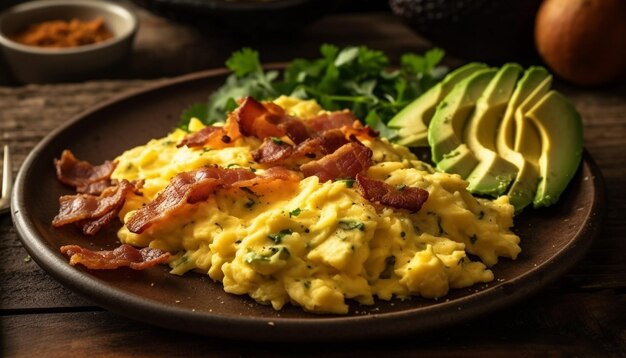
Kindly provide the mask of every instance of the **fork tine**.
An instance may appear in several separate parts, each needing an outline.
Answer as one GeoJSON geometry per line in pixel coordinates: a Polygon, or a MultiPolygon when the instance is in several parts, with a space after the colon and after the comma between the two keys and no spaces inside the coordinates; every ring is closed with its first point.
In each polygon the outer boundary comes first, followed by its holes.
{"type": "Polygon", "coordinates": [[[11,163],[10,150],[8,145],[4,145],[3,169],[2,182],[2,198],[8,198],[10,195],[12,184],[12,168],[11,163]]]}

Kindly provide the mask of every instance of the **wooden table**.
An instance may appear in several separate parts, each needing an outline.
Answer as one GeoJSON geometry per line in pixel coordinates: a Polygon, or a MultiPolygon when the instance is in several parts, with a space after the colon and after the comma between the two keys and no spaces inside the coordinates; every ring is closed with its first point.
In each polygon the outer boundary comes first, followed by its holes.
{"type": "MultiPolygon", "coordinates": [[[[0,216],[0,337],[1,356],[115,356],[268,355],[298,353],[333,355],[356,353],[366,355],[420,355],[435,356],[482,355],[622,356],[626,354],[626,198],[626,86],[615,86],[602,89],[579,89],[558,84],[559,88],[572,99],[584,118],[585,146],[599,165],[605,177],[608,195],[607,214],[602,231],[585,258],[561,279],[531,298],[509,308],[463,324],[430,333],[401,337],[387,341],[349,342],[339,345],[308,344],[304,345],[258,344],[221,340],[171,331],[134,321],[102,309],[60,285],[32,261],[21,245],[9,215],[0,216]]],[[[99,79],[80,83],[0,87],[0,144],[10,143],[14,151],[13,164],[16,171],[28,153],[43,136],[76,114],[123,91],[137,89],[170,76],[220,66],[232,50],[249,43],[200,32],[140,11],[141,27],[130,64],[107,75],[110,79],[99,79]]],[[[363,44],[386,51],[394,60],[405,51],[422,51],[430,46],[386,13],[331,15],[314,24],[295,39],[285,42],[278,39],[252,44],[262,52],[264,62],[286,60],[297,56],[315,56],[320,43],[363,44]]]]}

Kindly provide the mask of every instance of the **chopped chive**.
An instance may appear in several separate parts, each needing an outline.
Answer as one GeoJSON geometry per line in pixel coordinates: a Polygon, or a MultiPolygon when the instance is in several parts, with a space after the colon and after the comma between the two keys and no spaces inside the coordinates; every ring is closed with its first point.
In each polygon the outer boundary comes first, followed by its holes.
{"type": "Polygon", "coordinates": [[[276,233],[270,234],[268,234],[268,238],[270,239],[275,243],[281,243],[283,238],[286,236],[290,235],[294,232],[290,229],[284,229],[276,233]]]}
{"type": "Polygon", "coordinates": [[[336,179],[335,182],[342,182],[347,186],[345,187],[352,188],[354,186],[355,180],[353,179],[336,179]]]}
{"type": "Polygon", "coordinates": [[[275,143],[281,145],[286,143],[281,139],[277,137],[271,137],[271,140],[275,143]]]}
{"type": "Polygon", "coordinates": [[[352,230],[357,229],[361,231],[364,231],[365,226],[362,222],[354,220],[340,220],[339,223],[339,227],[344,230],[352,230]]]}
{"type": "Polygon", "coordinates": [[[295,209],[291,211],[290,211],[289,215],[290,217],[294,216],[298,216],[301,212],[301,209],[299,208],[297,208],[295,209]]]}

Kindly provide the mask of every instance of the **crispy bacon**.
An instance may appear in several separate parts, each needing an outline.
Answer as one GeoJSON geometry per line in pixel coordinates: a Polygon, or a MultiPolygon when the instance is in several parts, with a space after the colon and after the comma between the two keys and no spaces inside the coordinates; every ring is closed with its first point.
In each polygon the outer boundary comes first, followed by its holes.
{"type": "Polygon", "coordinates": [[[121,210],[121,205],[119,208],[110,211],[106,213],[102,216],[94,219],[81,221],[75,224],[80,227],[84,234],[89,235],[95,235],[105,226],[116,218],[121,210]]]}
{"type": "Polygon", "coordinates": [[[101,180],[90,182],[80,186],[76,187],[77,193],[82,193],[86,194],[97,195],[101,194],[104,190],[113,185],[112,179],[107,178],[101,180]]]}
{"type": "Polygon", "coordinates": [[[326,156],[318,160],[303,164],[300,168],[305,177],[314,176],[318,176],[321,182],[342,178],[354,178],[358,174],[370,167],[372,163],[372,151],[368,148],[357,142],[352,142],[342,146],[332,154],[326,156]]]}
{"type": "Polygon", "coordinates": [[[299,119],[290,116],[286,116],[282,118],[282,122],[278,124],[278,127],[283,130],[288,137],[296,144],[300,144],[311,137],[311,133],[303,121],[299,119]]]}
{"type": "Polygon", "coordinates": [[[259,148],[251,153],[254,160],[259,163],[270,164],[282,162],[292,155],[294,151],[294,147],[289,144],[282,141],[276,138],[265,138],[263,142],[259,148]]]}
{"type": "Polygon", "coordinates": [[[285,115],[281,107],[267,103],[265,105],[251,97],[245,97],[239,107],[233,112],[241,133],[246,136],[254,136],[261,139],[268,137],[282,137],[286,132],[278,127],[281,117],[285,115]]]}
{"type": "Polygon", "coordinates": [[[55,227],[60,227],[72,223],[78,224],[82,229],[85,234],[92,235],[96,234],[100,229],[118,215],[126,199],[127,195],[135,190],[135,186],[126,180],[122,180],[116,186],[108,187],[98,196],[88,194],[66,195],[59,198],[60,207],[59,212],[53,219],[52,224],[55,227]]]}
{"type": "Polygon", "coordinates": [[[67,245],[60,248],[61,253],[69,257],[71,265],[80,264],[90,269],[116,269],[122,267],[129,267],[135,270],[143,270],[154,266],[158,264],[166,263],[170,257],[170,253],[157,249],[146,247],[139,250],[128,244],[124,244],[113,250],[94,251],[75,245],[67,245]]]}
{"type": "Polygon", "coordinates": [[[281,166],[276,166],[268,169],[262,174],[254,177],[254,178],[233,183],[231,187],[242,188],[244,187],[252,189],[263,187],[262,189],[274,189],[293,184],[299,183],[301,177],[298,173],[281,166]]]}
{"type": "Polygon", "coordinates": [[[378,202],[384,205],[399,209],[406,209],[415,212],[419,211],[428,198],[429,194],[426,190],[420,188],[403,186],[399,187],[395,187],[382,181],[371,179],[361,174],[357,174],[356,179],[363,196],[368,200],[372,202],[378,202]]]}
{"type": "Polygon", "coordinates": [[[151,202],[147,205],[139,209],[131,216],[126,225],[131,232],[137,233],[141,233],[154,224],[163,221],[179,210],[187,203],[191,204],[206,200],[211,193],[219,186],[229,185],[236,182],[253,178],[255,175],[250,171],[246,169],[226,169],[214,167],[205,167],[193,171],[180,173],[173,178],[168,186],[151,202]]]}
{"type": "Polygon", "coordinates": [[[288,165],[286,166],[300,165],[315,159],[319,159],[325,156],[333,153],[342,146],[350,142],[341,129],[332,129],[322,133],[318,136],[306,140],[295,147],[276,138],[266,138],[260,147],[256,150],[252,152],[252,156],[255,161],[259,163],[274,165],[288,165]]]}
{"type": "Polygon", "coordinates": [[[351,128],[356,120],[358,123],[358,118],[349,111],[345,109],[344,111],[334,112],[320,115],[310,119],[306,120],[306,124],[313,130],[316,132],[321,132],[326,131],[332,129],[337,129],[346,126],[351,128]]]}
{"type": "Polygon", "coordinates": [[[319,159],[326,155],[331,154],[344,145],[350,142],[340,129],[332,129],[323,132],[319,136],[309,139],[297,146],[295,155],[302,156],[312,159],[319,159]]]}
{"type": "Polygon", "coordinates": [[[86,161],[79,161],[70,150],[64,150],[60,159],[54,159],[54,163],[58,180],[65,184],[76,188],[77,192],[81,193],[98,194],[105,188],[110,186],[110,177],[116,166],[116,162],[106,161],[103,164],[95,166],[86,161]]]}
{"type": "Polygon", "coordinates": [[[240,131],[243,135],[256,137],[262,139],[270,137],[281,137],[286,136],[297,145],[310,137],[310,133],[307,127],[300,119],[287,115],[281,107],[271,102],[266,102],[262,103],[251,97],[245,97],[237,110],[233,112],[240,131]]]}
{"type": "Polygon", "coordinates": [[[215,126],[208,126],[196,132],[186,135],[181,142],[177,144],[177,149],[184,146],[191,147],[196,147],[203,146],[208,143],[213,142],[217,140],[222,140],[222,138],[226,133],[223,127],[215,126]]]}
{"type": "Polygon", "coordinates": [[[356,122],[352,127],[345,126],[341,128],[345,136],[352,139],[365,139],[372,140],[378,137],[379,133],[368,126],[361,126],[360,122],[356,122]]]}
{"type": "Polygon", "coordinates": [[[306,125],[313,131],[318,133],[340,128],[348,139],[353,135],[358,138],[362,138],[366,137],[372,139],[378,136],[378,133],[368,126],[363,126],[359,120],[348,109],[343,111],[340,111],[323,114],[305,121],[306,125]]]}
{"type": "Polygon", "coordinates": [[[173,215],[187,204],[193,204],[206,200],[217,188],[265,187],[260,190],[276,189],[287,182],[296,183],[301,179],[296,173],[281,167],[274,167],[266,170],[264,174],[258,176],[246,169],[227,169],[215,167],[206,167],[192,171],[181,173],[174,177],[166,188],[151,202],[134,213],[125,224],[132,233],[141,233],[153,225],[165,220],[173,215]]]}

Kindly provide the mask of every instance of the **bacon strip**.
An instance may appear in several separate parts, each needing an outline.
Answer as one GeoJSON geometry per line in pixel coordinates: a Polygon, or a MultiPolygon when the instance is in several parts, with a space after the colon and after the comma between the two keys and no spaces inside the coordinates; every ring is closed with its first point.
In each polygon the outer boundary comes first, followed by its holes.
{"type": "Polygon", "coordinates": [[[285,115],[283,110],[280,106],[266,104],[265,105],[250,96],[244,98],[241,104],[233,113],[238,124],[240,132],[246,136],[254,136],[261,139],[268,137],[281,137],[285,135],[285,131],[279,128],[277,124],[280,122],[280,118],[285,115]]]}
{"type": "Polygon", "coordinates": [[[214,167],[206,167],[193,171],[180,173],[173,178],[168,186],[151,202],[147,205],[137,210],[126,223],[127,228],[132,232],[137,233],[141,233],[154,224],[165,220],[177,211],[181,209],[186,203],[193,204],[207,199],[210,194],[219,186],[228,185],[236,182],[253,178],[255,175],[247,169],[226,169],[214,167]]]}
{"type": "Polygon", "coordinates": [[[318,176],[321,182],[325,182],[329,180],[344,178],[355,178],[355,176],[370,167],[372,163],[372,151],[368,148],[357,142],[352,142],[344,145],[333,153],[318,160],[303,164],[300,168],[305,177],[314,176],[318,176]]]}
{"type": "Polygon", "coordinates": [[[262,139],[270,137],[279,137],[288,136],[296,145],[311,137],[311,135],[308,128],[303,121],[294,117],[287,115],[281,107],[271,102],[266,102],[262,103],[251,97],[245,97],[238,109],[234,113],[234,117],[239,126],[239,130],[243,135],[256,137],[262,139]]]}
{"type": "Polygon", "coordinates": [[[358,122],[358,118],[348,110],[343,110],[345,111],[334,112],[320,115],[316,117],[306,120],[306,124],[313,130],[316,132],[321,132],[326,131],[332,129],[337,129],[345,126],[352,127],[355,121],[358,122]]]}
{"type": "Polygon", "coordinates": [[[60,248],[61,253],[69,257],[71,265],[80,264],[90,269],[116,269],[122,267],[129,267],[135,270],[143,270],[154,266],[158,264],[166,263],[170,257],[170,253],[157,249],[146,247],[139,250],[128,244],[124,244],[113,250],[95,251],[89,250],[76,245],[67,245],[60,248]]]}
{"type": "Polygon", "coordinates": [[[378,137],[379,133],[368,126],[362,126],[359,122],[355,122],[355,123],[352,127],[345,126],[341,128],[345,136],[352,139],[357,139],[355,138],[372,140],[377,137],[378,137]]]}
{"type": "Polygon", "coordinates": [[[297,156],[303,156],[311,159],[320,158],[326,155],[331,154],[344,145],[350,142],[340,129],[333,129],[323,132],[319,136],[309,139],[297,146],[295,154],[297,156]]]}
{"type": "Polygon", "coordinates": [[[54,159],[54,163],[58,180],[67,185],[76,188],[77,192],[81,193],[98,194],[105,188],[110,186],[110,177],[116,166],[116,162],[106,161],[103,164],[95,166],[86,161],[79,161],[70,150],[64,150],[60,159],[54,159]]]}
{"type": "Polygon", "coordinates": [[[206,167],[193,171],[181,173],[174,177],[166,188],[151,202],[134,213],[126,223],[127,228],[134,233],[140,234],[151,226],[168,219],[187,204],[193,204],[206,200],[217,188],[268,187],[262,189],[277,189],[286,182],[296,183],[301,179],[296,173],[281,167],[274,167],[267,170],[263,175],[257,176],[247,169],[227,169],[215,167],[206,167]]]}
{"type": "Polygon", "coordinates": [[[301,176],[298,173],[281,166],[276,166],[268,169],[262,174],[251,179],[242,181],[236,182],[231,185],[233,187],[240,188],[244,187],[254,189],[260,187],[265,187],[262,189],[277,189],[284,186],[292,184],[297,184],[301,180],[301,176]]]}
{"type": "Polygon", "coordinates": [[[110,178],[95,181],[76,187],[77,193],[89,194],[94,195],[99,195],[106,189],[112,186],[114,184],[110,178]]]}
{"type": "Polygon", "coordinates": [[[281,129],[284,130],[285,134],[296,144],[300,144],[311,137],[311,133],[303,121],[294,117],[288,116],[282,117],[282,122],[277,126],[281,129]]]}
{"type": "Polygon", "coordinates": [[[252,156],[255,161],[259,163],[274,165],[298,165],[306,163],[313,159],[319,159],[327,155],[331,154],[344,145],[350,142],[341,129],[332,129],[322,133],[318,136],[308,139],[294,147],[288,143],[277,141],[276,138],[266,138],[260,147],[256,150],[252,152],[252,156]]]}
{"type": "Polygon", "coordinates": [[[215,126],[208,126],[196,132],[186,135],[181,142],[177,144],[177,149],[184,146],[191,147],[195,147],[202,146],[210,142],[214,142],[216,139],[221,140],[226,133],[223,127],[215,126]]]}
{"type": "Polygon", "coordinates": [[[66,195],[59,198],[60,209],[58,214],[53,219],[51,224],[55,227],[60,227],[72,223],[78,224],[82,229],[85,234],[92,235],[96,234],[103,226],[107,224],[117,216],[123,205],[126,199],[127,195],[135,190],[135,186],[126,180],[122,180],[118,185],[106,188],[99,196],[88,194],[66,195]]]}
{"type": "Polygon", "coordinates": [[[251,153],[254,160],[259,163],[271,164],[276,163],[282,162],[288,158],[292,155],[294,151],[294,147],[287,143],[280,141],[278,141],[274,138],[265,138],[263,142],[259,148],[251,153]]]}
{"type": "Polygon", "coordinates": [[[415,187],[394,187],[382,181],[371,179],[361,174],[357,174],[356,179],[363,196],[369,201],[374,202],[379,202],[384,205],[398,209],[406,209],[415,212],[419,211],[424,203],[427,201],[429,195],[428,191],[415,187]]]}

